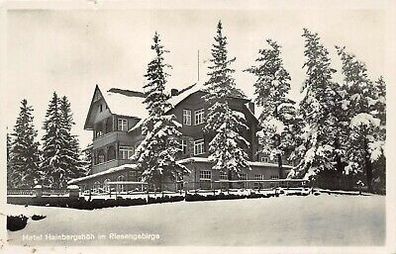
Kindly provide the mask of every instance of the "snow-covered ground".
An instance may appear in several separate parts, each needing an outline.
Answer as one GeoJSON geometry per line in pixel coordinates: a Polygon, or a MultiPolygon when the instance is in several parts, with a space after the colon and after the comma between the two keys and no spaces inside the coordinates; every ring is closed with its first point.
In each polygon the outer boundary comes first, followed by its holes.
{"type": "Polygon", "coordinates": [[[7,205],[7,214],[46,215],[45,219],[38,221],[29,220],[25,229],[8,233],[10,244],[27,245],[144,245],[285,245],[319,245],[323,246],[336,245],[383,245],[385,237],[385,196],[352,196],[323,194],[319,196],[310,195],[306,197],[284,196],[278,198],[231,200],[199,202],[184,202],[146,205],[142,206],[107,208],[92,211],[49,207],[27,207],[12,205],[7,205]],[[63,235],[66,240],[55,240],[55,235],[63,235]],[[85,234],[85,240],[81,240],[81,234],[85,234]],[[99,239],[99,235],[104,235],[106,239],[99,239]],[[53,240],[44,240],[49,236],[53,240]]]}

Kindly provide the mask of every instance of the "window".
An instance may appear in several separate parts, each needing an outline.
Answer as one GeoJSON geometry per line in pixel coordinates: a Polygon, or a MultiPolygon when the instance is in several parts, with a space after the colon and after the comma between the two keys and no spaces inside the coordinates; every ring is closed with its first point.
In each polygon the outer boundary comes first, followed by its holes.
{"type": "Polygon", "coordinates": [[[228,176],[226,172],[221,172],[219,178],[220,176],[220,180],[228,180],[228,176]]]}
{"type": "Polygon", "coordinates": [[[103,184],[104,188],[105,193],[106,192],[109,192],[110,190],[110,185],[107,183],[110,182],[110,179],[106,179],[103,184]]]}
{"type": "Polygon", "coordinates": [[[98,153],[98,163],[102,163],[105,162],[105,158],[104,154],[102,150],[101,149],[98,153]]]}
{"type": "Polygon", "coordinates": [[[204,139],[198,139],[200,140],[195,140],[194,143],[194,155],[199,155],[204,153],[204,139]]]}
{"type": "Polygon", "coordinates": [[[189,110],[183,109],[183,125],[187,125],[191,126],[191,110],[189,110]]]}
{"type": "Polygon", "coordinates": [[[195,125],[197,125],[202,124],[204,121],[204,109],[198,109],[200,110],[196,110],[194,113],[194,115],[195,125]]]}
{"type": "Polygon", "coordinates": [[[101,103],[99,106],[99,112],[102,112],[103,110],[103,105],[101,103]]]}
{"type": "Polygon", "coordinates": [[[103,134],[102,130],[96,130],[95,132],[95,136],[96,138],[102,136],[103,134]]]}
{"type": "Polygon", "coordinates": [[[201,170],[200,173],[200,180],[211,180],[211,171],[209,170],[201,170]]]}
{"type": "Polygon", "coordinates": [[[128,125],[127,119],[120,118],[119,120],[118,118],[118,130],[123,131],[127,131],[128,125]]]}
{"type": "Polygon", "coordinates": [[[187,140],[185,139],[181,139],[181,151],[183,155],[187,154],[187,140]]]}
{"type": "Polygon", "coordinates": [[[267,162],[269,162],[269,158],[265,156],[262,156],[261,158],[261,162],[269,163],[267,162]]]}
{"type": "Polygon", "coordinates": [[[119,151],[121,160],[122,159],[130,159],[130,157],[132,157],[134,153],[134,147],[130,146],[120,146],[119,151]]]}
{"type": "Polygon", "coordinates": [[[247,175],[245,173],[241,173],[240,176],[241,181],[242,180],[246,180],[247,179],[247,175]]]}
{"type": "Polygon", "coordinates": [[[276,175],[272,175],[271,178],[273,180],[278,179],[280,178],[276,175]]]}
{"type": "Polygon", "coordinates": [[[95,95],[94,102],[98,101],[102,98],[100,94],[98,93],[100,92],[96,92],[95,95]]]}

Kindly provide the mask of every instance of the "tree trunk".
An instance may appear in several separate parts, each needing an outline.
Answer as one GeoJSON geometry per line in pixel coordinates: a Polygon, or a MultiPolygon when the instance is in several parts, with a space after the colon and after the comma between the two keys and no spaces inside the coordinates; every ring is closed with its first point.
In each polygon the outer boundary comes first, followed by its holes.
{"type": "Polygon", "coordinates": [[[372,164],[370,159],[369,152],[367,157],[366,155],[366,178],[368,190],[368,192],[372,193],[373,192],[372,185],[372,164]]]}
{"type": "MultiPolygon", "coordinates": [[[[342,162],[341,157],[341,156],[337,154],[336,157],[336,168],[337,170],[341,175],[344,171],[345,165],[346,164],[342,162]]],[[[335,141],[335,149],[339,149],[340,147],[339,141],[337,138],[335,141]]]]}

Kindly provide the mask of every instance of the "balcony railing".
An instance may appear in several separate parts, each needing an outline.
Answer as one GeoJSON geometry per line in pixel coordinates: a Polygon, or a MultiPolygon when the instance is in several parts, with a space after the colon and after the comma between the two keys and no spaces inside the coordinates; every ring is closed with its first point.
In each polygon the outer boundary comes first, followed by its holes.
{"type": "Polygon", "coordinates": [[[118,141],[126,143],[131,142],[131,137],[127,132],[121,131],[115,131],[107,133],[95,138],[93,141],[93,149],[96,149],[104,146],[110,143],[112,143],[118,141]]]}

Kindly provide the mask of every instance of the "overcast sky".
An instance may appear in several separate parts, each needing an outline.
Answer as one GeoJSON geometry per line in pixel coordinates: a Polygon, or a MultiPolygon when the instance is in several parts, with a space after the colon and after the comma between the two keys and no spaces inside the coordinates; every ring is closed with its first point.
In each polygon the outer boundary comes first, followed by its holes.
{"type": "Polygon", "coordinates": [[[182,88],[197,81],[197,51],[200,50],[201,68],[201,80],[205,80],[206,66],[205,60],[209,59],[210,49],[218,20],[222,20],[225,34],[228,38],[230,55],[237,58],[233,66],[236,70],[235,77],[238,85],[249,97],[253,95],[253,78],[250,74],[241,72],[254,63],[259,48],[266,47],[265,39],[270,38],[280,43],[285,66],[292,76],[292,88],[291,97],[298,99],[300,88],[305,76],[302,67],[304,60],[304,42],[301,36],[304,27],[319,33],[323,43],[329,50],[334,63],[334,68],[338,68],[339,62],[335,54],[334,45],[344,45],[366,63],[372,77],[376,78],[384,73],[385,17],[383,10],[346,10],[329,8],[325,11],[305,10],[212,10],[208,9],[192,10],[91,10],[87,11],[65,10],[27,10],[9,11],[7,18],[7,82],[5,87],[7,112],[5,120],[9,130],[13,128],[19,109],[20,101],[25,97],[35,110],[35,125],[42,135],[42,124],[47,106],[54,90],[60,95],[66,95],[71,101],[75,123],[74,132],[80,136],[82,146],[86,145],[92,137],[91,133],[82,129],[96,83],[104,90],[114,87],[141,91],[146,67],[152,56],[150,48],[154,31],[159,31],[164,45],[171,52],[164,57],[173,66],[168,87],[182,88]]]}

